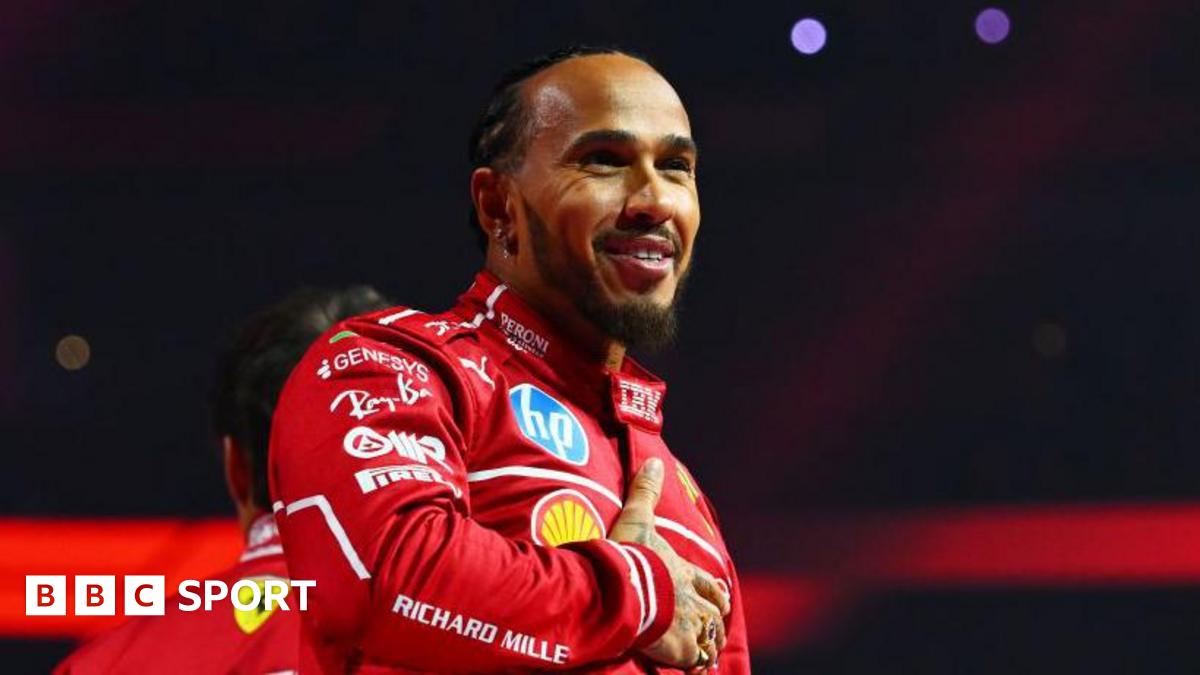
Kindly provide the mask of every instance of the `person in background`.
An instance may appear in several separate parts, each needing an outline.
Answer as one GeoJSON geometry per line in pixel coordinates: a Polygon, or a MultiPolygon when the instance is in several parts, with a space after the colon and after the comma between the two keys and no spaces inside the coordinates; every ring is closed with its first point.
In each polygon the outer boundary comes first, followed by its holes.
{"type": "MultiPolygon", "coordinates": [[[[250,579],[262,586],[265,579],[288,579],[288,572],[268,496],[266,467],[270,426],[279,392],[289,374],[314,339],[339,320],[388,306],[380,294],[368,285],[336,290],[302,289],[251,316],[238,328],[217,361],[210,398],[213,430],[221,446],[227,486],[245,539],[245,548],[235,565],[207,578],[223,580],[229,588],[239,580],[250,579]]],[[[299,623],[298,612],[262,608],[241,611],[228,602],[217,603],[211,611],[182,612],[175,600],[167,600],[165,615],[138,617],[88,642],[62,662],[54,672],[63,675],[131,673],[239,673],[259,675],[297,672],[299,623]]]]}

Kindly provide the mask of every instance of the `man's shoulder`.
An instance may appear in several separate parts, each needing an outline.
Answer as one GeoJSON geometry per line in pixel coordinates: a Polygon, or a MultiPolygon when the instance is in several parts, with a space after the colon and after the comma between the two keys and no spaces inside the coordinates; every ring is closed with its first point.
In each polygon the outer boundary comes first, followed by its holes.
{"type": "Polygon", "coordinates": [[[466,343],[474,343],[479,323],[468,320],[453,310],[436,313],[430,313],[410,307],[397,306],[347,319],[331,327],[315,344],[319,348],[321,344],[340,350],[336,345],[373,347],[406,351],[452,353],[471,348],[466,343]]]}
{"type": "Polygon", "coordinates": [[[324,381],[330,382],[349,377],[377,374],[390,376],[397,372],[424,383],[434,376],[450,389],[478,388],[475,380],[491,380],[481,363],[486,363],[487,351],[478,334],[481,321],[473,321],[454,310],[432,313],[401,306],[353,317],[337,323],[316,339],[294,371],[286,391],[307,382],[324,381]]]}

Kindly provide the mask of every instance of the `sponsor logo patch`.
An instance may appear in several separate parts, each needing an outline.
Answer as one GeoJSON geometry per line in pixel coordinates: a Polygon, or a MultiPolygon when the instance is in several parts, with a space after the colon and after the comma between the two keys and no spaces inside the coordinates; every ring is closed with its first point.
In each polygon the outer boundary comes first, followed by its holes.
{"type": "Polygon", "coordinates": [[[428,464],[428,460],[432,459],[447,470],[451,470],[445,459],[445,447],[440,439],[427,435],[418,438],[415,434],[404,432],[388,431],[386,435],[380,433],[369,427],[359,426],[347,432],[343,440],[343,448],[349,455],[361,459],[374,459],[393,452],[404,458],[424,464],[428,464]]]}
{"type": "Polygon", "coordinates": [[[716,536],[716,532],[701,509],[699,503],[700,491],[690,473],[678,460],[675,463],[676,474],[679,481],[686,494],[696,507],[699,512],[700,518],[711,536],[716,536]]]}
{"type": "Polygon", "coordinates": [[[269,541],[279,537],[278,527],[273,517],[267,516],[265,517],[260,517],[253,523],[247,537],[247,548],[254,548],[264,545],[269,541]]]}
{"type": "Polygon", "coordinates": [[[365,390],[345,390],[336,396],[330,404],[330,412],[336,412],[339,407],[349,407],[348,414],[356,419],[361,420],[385,409],[391,412],[395,412],[398,399],[393,397],[375,397],[365,390]]]}
{"type": "Polygon", "coordinates": [[[415,378],[421,382],[428,382],[429,378],[428,368],[425,364],[389,352],[368,347],[355,347],[342,352],[329,359],[323,359],[315,374],[324,379],[328,379],[334,374],[365,363],[371,363],[387,367],[415,378]]]}
{"type": "Polygon", "coordinates": [[[454,323],[442,320],[438,320],[425,323],[425,328],[429,329],[433,329],[437,331],[437,336],[440,337],[451,331],[461,328],[476,328],[475,324],[468,322],[462,322],[454,323]]]}
{"type": "Polygon", "coordinates": [[[698,500],[700,492],[697,486],[681,463],[676,462],[675,468],[677,476],[690,500],[694,503],[698,500]]]}
{"type": "Polygon", "coordinates": [[[531,517],[531,534],[535,543],[545,546],[555,547],[570,543],[604,538],[606,534],[602,518],[593,504],[582,494],[572,489],[562,489],[551,493],[541,498],[534,507],[531,517]]]}
{"type": "Polygon", "coordinates": [[[646,421],[656,424],[660,422],[658,408],[662,398],[662,392],[650,388],[635,382],[624,379],[619,379],[619,398],[618,407],[620,411],[637,417],[646,421]]]}
{"type": "Polygon", "coordinates": [[[516,386],[509,390],[510,404],[518,426],[526,437],[559,459],[578,466],[586,465],[589,457],[589,446],[588,439],[578,419],[568,408],[545,392],[531,384],[525,383],[516,386]]]}
{"type": "Polygon", "coordinates": [[[528,352],[540,357],[544,357],[550,345],[549,340],[505,313],[501,311],[499,323],[510,345],[519,350],[528,352]]]}
{"type": "Polygon", "coordinates": [[[459,359],[461,365],[465,368],[475,373],[479,378],[493,389],[495,388],[495,384],[491,377],[486,372],[487,357],[483,355],[478,363],[469,359],[461,357],[459,359]]]}
{"type": "Polygon", "coordinates": [[[397,374],[397,384],[400,395],[400,400],[406,405],[411,406],[417,403],[420,399],[433,396],[428,389],[416,387],[413,377],[408,377],[403,373],[397,374]]]}
{"type": "Polygon", "coordinates": [[[237,585],[236,590],[238,601],[243,607],[252,604],[258,597],[258,602],[249,609],[243,609],[234,604],[232,608],[236,624],[243,633],[248,635],[256,632],[275,612],[280,605],[274,603],[268,608],[265,600],[266,596],[266,578],[248,577],[239,581],[252,583],[260,589],[257,594],[251,589],[242,584],[237,585]]]}
{"type": "Polygon", "coordinates": [[[370,468],[359,471],[354,474],[356,480],[363,494],[368,494],[378,489],[397,482],[408,481],[443,484],[450,488],[455,497],[461,499],[462,493],[458,487],[444,479],[436,469],[422,464],[407,464],[370,468]]]}

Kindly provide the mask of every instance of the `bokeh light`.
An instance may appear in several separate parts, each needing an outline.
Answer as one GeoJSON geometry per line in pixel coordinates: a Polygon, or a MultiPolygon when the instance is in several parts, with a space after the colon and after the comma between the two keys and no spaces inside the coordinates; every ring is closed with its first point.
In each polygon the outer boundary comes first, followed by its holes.
{"type": "Polygon", "coordinates": [[[821,22],[813,18],[803,18],[795,23],[791,31],[791,42],[796,50],[807,55],[817,54],[825,45],[827,35],[825,28],[821,22]]]}
{"type": "Polygon", "coordinates": [[[86,366],[90,359],[90,346],[86,339],[77,335],[67,335],[59,340],[55,349],[55,358],[59,365],[69,371],[79,370],[86,366]]]}
{"type": "Polygon", "coordinates": [[[1009,18],[1005,12],[996,8],[987,8],[980,12],[975,21],[975,30],[979,38],[987,44],[996,44],[1003,41],[1008,35],[1011,27],[1009,18]]]}
{"type": "Polygon", "coordinates": [[[1032,343],[1035,351],[1044,358],[1053,359],[1062,356],[1067,346],[1067,335],[1064,327],[1059,323],[1052,321],[1046,321],[1035,326],[1032,337],[1032,343]]]}

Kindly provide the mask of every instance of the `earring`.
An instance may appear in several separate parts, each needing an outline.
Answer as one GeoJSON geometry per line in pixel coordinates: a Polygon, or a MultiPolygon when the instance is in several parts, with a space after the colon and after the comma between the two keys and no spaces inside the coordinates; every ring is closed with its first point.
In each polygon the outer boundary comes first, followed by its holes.
{"type": "Polygon", "coordinates": [[[498,226],[494,231],[494,235],[501,250],[504,258],[509,258],[511,255],[509,244],[505,235],[503,228],[498,226]]]}

